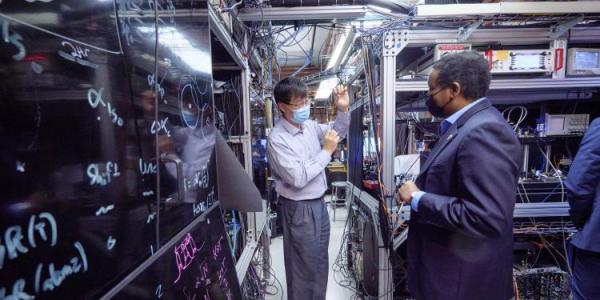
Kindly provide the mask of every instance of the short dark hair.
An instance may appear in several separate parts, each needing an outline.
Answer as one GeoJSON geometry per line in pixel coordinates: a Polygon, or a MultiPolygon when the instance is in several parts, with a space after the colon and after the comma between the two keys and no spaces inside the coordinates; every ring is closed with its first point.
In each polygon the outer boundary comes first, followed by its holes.
{"type": "Polygon", "coordinates": [[[280,103],[290,104],[291,99],[294,97],[306,97],[308,92],[306,84],[301,80],[295,77],[288,77],[278,82],[274,88],[274,95],[276,103],[280,103]]]}
{"type": "Polygon", "coordinates": [[[467,51],[445,56],[434,65],[433,69],[438,71],[437,84],[444,87],[448,87],[454,82],[460,83],[463,96],[469,100],[475,100],[486,96],[491,82],[491,75],[489,69],[488,62],[480,53],[473,51],[467,51]]]}

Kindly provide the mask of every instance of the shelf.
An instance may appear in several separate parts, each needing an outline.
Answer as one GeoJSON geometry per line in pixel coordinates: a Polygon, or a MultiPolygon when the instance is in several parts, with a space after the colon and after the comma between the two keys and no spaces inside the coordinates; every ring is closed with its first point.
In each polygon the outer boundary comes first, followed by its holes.
{"type": "Polygon", "coordinates": [[[242,53],[236,43],[232,38],[232,34],[224,25],[222,20],[211,6],[209,4],[208,8],[208,12],[210,27],[212,31],[215,35],[224,48],[225,47],[230,56],[234,59],[237,64],[246,70],[248,68],[248,64],[242,53]]]}
{"type": "Polygon", "coordinates": [[[516,218],[529,217],[569,217],[569,204],[566,202],[556,202],[554,203],[516,203],[513,216],[516,218]]]}
{"type": "Polygon", "coordinates": [[[490,3],[466,4],[423,5],[417,6],[416,17],[423,17],[431,18],[440,17],[463,17],[466,15],[488,16],[501,15],[539,14],[559,14],[563,15],[570,14],[583,14],[600,13],[600,5],[595,1],[580,1],[574,2],[570,1],[552,2],[530,2],[512,2],[490,3]]]}
{"type": "MultiPolygon", "coordinates": [[[[552,38],[549,27],[531,28],[510,27],[512,28],[495,28],[493,29],[481,28],[474,31],[465,42],[475,45],[486,45],[491,43],[498,44],[511,44],[515,45],[522,44],[533,44],[548,43],[558,38],[552,38]]],[[[404,30],[400,32],[401,36],[407,47],[420,47],[445,43],[458,43],[459,29],[446,29],[416,30],[404,30]]],[[[597,27],[575,27],[570,30],[570,35],[563,35],[557,39],[567,39],[571,42],[587,42],[600,41],[600,29],[597,27]]]]}
{"type": "MultiPolygon", "coordinates": [[[[491,81],[490,90],[524,90],[547,89],[583,88],[596,88],[600,87],[600,77],[573,77],[575,78],[555,79],[548,78],[534,79],[497,79],[491,81]]],[[[402,80],[396,81],[395,88],[396,92],[417,92],[428,91],[428,86],[427,81],[421,80],[402,80]]]]}
{"type": "Polygon", "coordinates": [[[550,143],[555,141],[558,140],[570,139],[581,138],[583,137],[583,132],[582,134],[564,135],[554,135],[541,137],[529,136],[525,136],[519,137],[519,140],[524,144],[534,144],[539,142],[546,143],[550,143]]]}

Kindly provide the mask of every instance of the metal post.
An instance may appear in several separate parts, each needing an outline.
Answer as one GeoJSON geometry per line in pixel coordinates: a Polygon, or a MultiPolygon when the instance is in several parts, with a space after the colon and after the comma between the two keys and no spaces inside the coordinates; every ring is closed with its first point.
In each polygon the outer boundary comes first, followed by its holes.
{"type": "Polygon", "coordinates": [[[544,170],[547,175],[550,172],[551,168],[550,166],[552,157],[552,147],[549,143],[548,145],[546,145],[545,150],[547,158],[547,162],[545,165],[545,170],[544,170]]]}
{"type": "Polygon", "coordinates": [[[529,152],[530,146],[529,144],[525,144],[524,147],[523,156],[523,160],[522,171],[525,176],[528,174],[529,170],[528,171],[529,165],[529,152]]]}
{"type": "Polygon", "coordinates": [[[260,239],[260,243],[259,247],[263,248],[262,249],[262,264],[263,280],[269,280],[270,278],[270,274],[269,270],[271,266],[270,265],[270,259],[269,261],[270,253],[270,238],[267,231],[268,230],[264,230],[261,235],[260,239]]]}
{"type": "MultiPolygon", "coordinates": [[[[396,110],[395,87],[396,80],[395,76],[396,72],[396,56],[399,52],[402,44],[400,32],[391,31],[384,34],[382,48],[381,81],[381,91],[382,99],[380,105],[381,126],[380,137],[382,141],[381,145],[382,165],[382,182],[386,188],[382,193],[385,197],[389,209],[393,206],[394,178],[393,165],[395,154],[395,130],[396,110]]],[[[392,271],[390,265],[388,246],[383,244],[382,234],[388,233],[380,233],[378,239],[380,244],[379,253],[379,281],[378,295],[380,299],[393,299],[393,284],[392,271]]]]}
{"type": "Polygon", "coordinates": [[[381,143],[382,167],[382,179],[387,191],[382,191],[386,196],[390,196],[394,189],[393,163],[395,155],[395,131],[396,109],[395,89],[396,53],[395,49],[396,43],[396,37],[395,32],[388,32],[384,35],[382,60],[381,67],[381,101],[380,105],[381,127],[380,133],[381,143]]]}
{"type": "Polygon", "coordinates": [[[245,138],[243,141],[244,156],[244,160],[246,171],[251,178],[253,178],[252,165],[251,124],[250,96],[249,95],[249,82],[250,80],[249,75],[250,73],[248,69],[244,69],[241,73],[242,93],[242,100],[243,120],[243,135],[245,138]]]}
{"type": "Polygon", "coordinates": [[[407,154],[413,154],[417,153],[416,139],[415,136],[416,131],[415,128],[415,124],[413,121],[409,120],[407,121],[408,127],[408,147],[406,155],[407,154]]]}

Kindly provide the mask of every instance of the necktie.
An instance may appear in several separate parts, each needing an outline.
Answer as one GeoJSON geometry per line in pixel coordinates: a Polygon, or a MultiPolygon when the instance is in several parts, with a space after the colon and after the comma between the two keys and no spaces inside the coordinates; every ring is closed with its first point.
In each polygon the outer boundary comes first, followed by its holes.
{"type": "Polygon", "coordinates": [[[449,122],[445,120],[441,122],[440,127],[440,135],[444,135],[449,128],[450,128],[452,124],[449,122]]]}

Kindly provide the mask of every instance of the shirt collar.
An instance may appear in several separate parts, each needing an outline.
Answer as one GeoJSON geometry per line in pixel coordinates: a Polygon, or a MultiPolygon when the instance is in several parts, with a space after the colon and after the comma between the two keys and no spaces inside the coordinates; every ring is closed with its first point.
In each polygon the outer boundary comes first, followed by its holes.
{"type": "Polygon", "coordinates": [[[454,113],[444,120],[447,122],[451,124],[454,124],[461,116],[478,103],[487,98],[485,97],[483,97],[467,105],[458,111],[454,113]]]}
{"type": "Polygon", "coordinates": [[[295,135],[299,133],[302,133],[302,126],[301,124],[301,128],[298,128],[292,124],[282,116],[280,118],[280,124],[282,124],[283,128],[290,133],[290,134],[295,135]]]}

